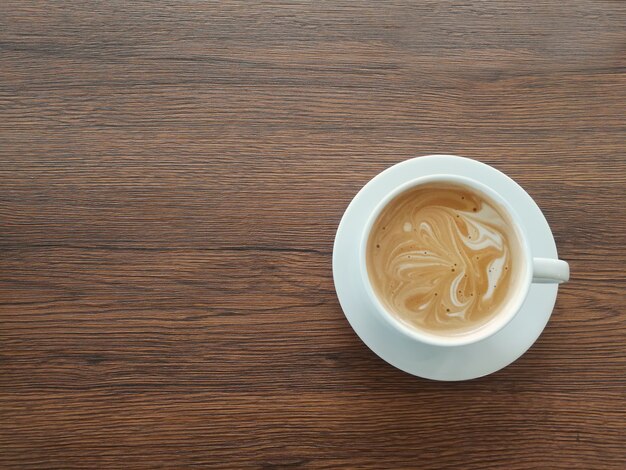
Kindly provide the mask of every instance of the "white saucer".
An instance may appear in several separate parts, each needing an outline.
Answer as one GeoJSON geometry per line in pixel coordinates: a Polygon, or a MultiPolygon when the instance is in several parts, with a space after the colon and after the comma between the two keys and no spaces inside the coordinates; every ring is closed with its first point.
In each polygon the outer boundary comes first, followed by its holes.
{"type": "Polygon", "coordinates": [[[533,257],[557,258],[556,245],[547,221],[534,201],[522,188],[498,170],[474,160],[448,155],[433,155],[407,160],[387,169],[368,182],[354,198],[345,211],[337,231],[333,252],[333,274],[336,291],[342,308],[351,326],[364,343],[382,359],[405,372],[428,379],[450,381],[473,379],[495,372],[515,361],[535,342],[548,322],[556,300],[558,284],[532,284],[527,298],[520,311],[508,325],[494,335],[478,343],[456,347],[438,347],[417,342],[399,333],[378,316],[367,300],[359,271],[358,239],[373,206],[392,189],[419,176],[444,173],[469,177],[485,184],[499,193],[514,207],[524,224],[533,257]]]}

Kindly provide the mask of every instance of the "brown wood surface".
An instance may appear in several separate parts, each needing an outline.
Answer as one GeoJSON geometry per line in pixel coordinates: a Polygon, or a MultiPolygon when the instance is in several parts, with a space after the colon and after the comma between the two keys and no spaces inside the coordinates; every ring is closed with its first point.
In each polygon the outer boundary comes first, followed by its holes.
{"type": "Polygon", "coordinates": [[[310,468],[626,469],[626,2],[617,1],[241,2],[228,1],[96,2],[45,2],[2,0],[0,7],[0,468],[155,468],[159,467],[310,468]],[[390,164],[427,153],[455,153],[490,163],[514,178],[536,199],[552,226],[561,256],[571,263],[572,281],[561,289],[553,317],[541,338],[519,361],[492,376],[464,383],[439,383],[412,377],[386,364],[365,347],[349,327],[336,300],[331,273],[331,253],[335,230],[346,205],[363,184],[390,164]]]}

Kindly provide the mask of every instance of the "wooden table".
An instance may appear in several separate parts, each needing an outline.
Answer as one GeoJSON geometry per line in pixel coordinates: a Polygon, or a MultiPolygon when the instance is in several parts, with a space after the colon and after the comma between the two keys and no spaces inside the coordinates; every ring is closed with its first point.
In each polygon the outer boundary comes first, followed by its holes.
{"type": "Polygon", "coordinates": [[[617,1],[316,2],[45,2],[3,0],[0,7],[0,468],[179,468],[186,467],[277,468],[626,469],[626,105],[626,3],[617,1]],[[384,363],[361,343],[344,318],[335,295],[331,272],[331,251],[336,227],[350,199],[371,177],[396,162],[427,153],[456,153],[489,163],[513,177],[535,198],[552,226],[561,256],[571,263],[572,281],[561,289],[553,317],[539,341],[516,363],[489,377],[462,383],[439,383],[412,377],[384,363]]]}

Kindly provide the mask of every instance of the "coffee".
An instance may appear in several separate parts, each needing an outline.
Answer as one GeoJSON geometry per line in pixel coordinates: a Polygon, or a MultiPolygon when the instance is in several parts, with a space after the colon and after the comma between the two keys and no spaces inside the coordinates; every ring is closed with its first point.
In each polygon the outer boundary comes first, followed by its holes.
{"type": "Polygon", "coordinates": [[[459,184],[430,183],[407,190],[387,204],[374,222],[367,242],[366,257],[368,275],[374,291],[386,309],[404,323],[419,330],[438,335],[460,335],[475,331],[489,322],[507,305],[521,277],[518,272],[523,262],[521,244],[512,223],[503,208],[480,193],[459,184]]]}

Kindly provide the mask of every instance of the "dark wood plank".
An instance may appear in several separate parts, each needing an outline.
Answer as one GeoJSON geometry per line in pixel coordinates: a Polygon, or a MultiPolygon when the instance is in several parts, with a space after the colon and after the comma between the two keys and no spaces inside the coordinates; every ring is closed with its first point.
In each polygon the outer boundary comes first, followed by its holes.
{"type": "Polygon", "coordinates": [[[4,0],[0,5],[0,462],[1,468],[140,468],[200,466],[242,468],[626,468],[626,385],[626,203],[626,3],[610,1],[373,2],[48,2],[4,0]],[[487,378],[452,384],[424,381],[391,368],[367,349],[349,328],[335,297],[330,266],[334,230],[351,197],[371,177],[394,162],[427,153],[456,153],[490,163],[519,181],[540,204],[553,228],[561,256],[571,263],[572,281],[561,289],[554,316],[536,345],[515,364],[487,378]]]}

